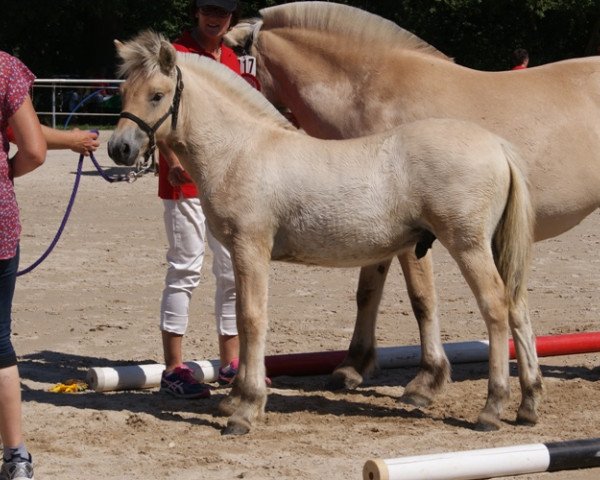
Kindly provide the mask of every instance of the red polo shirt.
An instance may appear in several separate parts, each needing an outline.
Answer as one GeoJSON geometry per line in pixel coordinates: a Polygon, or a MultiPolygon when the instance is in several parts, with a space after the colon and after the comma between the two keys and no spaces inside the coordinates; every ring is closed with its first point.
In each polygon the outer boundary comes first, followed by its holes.
{"type": "MultiPolygon", "coordinates": [[[[199,196],[195,184],[191,182],[185,184],[180,187],[173,187],[168,180],[168,174],[169,168],[162,156],[159,156],[159,189],[158,194],[161,199],[179,199],[180,193],[186,198],[193,198],[199,196]]],[[[204,50],[194,39],[189,31],[186,31],[181,38],[172,43],[177,51],[193,53],[215,59],[212,55],[204,50]]],[[[240,67],[238,59],[232,49],[223,44],[221,46],[221,55],[220,62],[228,67],[236,73],[240,74],[240,67]]]]}

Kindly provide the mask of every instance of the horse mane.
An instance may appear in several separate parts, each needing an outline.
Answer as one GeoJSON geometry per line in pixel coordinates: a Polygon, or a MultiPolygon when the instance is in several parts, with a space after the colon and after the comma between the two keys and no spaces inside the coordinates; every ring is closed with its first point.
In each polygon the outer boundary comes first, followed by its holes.
{"type": "MultiPolygon", "coordinates": [[[[391,21],[357,8],[345,5],[320,1],[288,3],[261,9],[262,29],[272,29],[284,27],[293,27],[324,31],[337,33],[360,42],[369,47],[374,43],[379,45],[383,44],[391,48],[400,48],[412,50],[431,55],[451,61],[453,60],[412,33],[400,27],[391,21]]],[[[257,22],[256,27],[261,29],[261,24],[257,22]]]]}
{"type": "MultiPolygon", "coordinates": [[[[269,101],[240,76],[228,68],[215,61],[203,56],[191,53],[176,52],[178,62],[199,71],[209,81],[234,99],[237,107],[248,109],[254,118],[268,118],[285,129],[296,130],[290,122],[282,116],[269,101]]],[[[118,53],[121,60],[118,70],[119,75],[124,77],[137,76],[150,77],[161,72],[159,58],[162,46],[166,43],[170,44],[163,35],[150,30],[145,30],[129,41],[118,45],[118,53]]]]}
{"type": "Polygon", "coordinates": [[[255,89],[245,80],[230,69],[213,60],[206,57],[192,53],[177,52],[178,64],[187,66],[197,71],[207,80],[212,84],[215,85],[229,97],[233,99],[237,108],[251,112],[252,118],[264,118],[269,119],[282,128],[295,131],[297,130],[260,92],[255,89]]]}
{"type": "Polygon", "coordinates": [[[160,71],[158,60],[162,41],[167,41],[161,34],[149,29],[142,32],[137,35],[132,39],[124,43],[115,41],[118,45],[118,55],[121,59],[117,73],[119,77],[130,77],[131,75],[143,73],[148,76],[152,76],[160,71]]]}

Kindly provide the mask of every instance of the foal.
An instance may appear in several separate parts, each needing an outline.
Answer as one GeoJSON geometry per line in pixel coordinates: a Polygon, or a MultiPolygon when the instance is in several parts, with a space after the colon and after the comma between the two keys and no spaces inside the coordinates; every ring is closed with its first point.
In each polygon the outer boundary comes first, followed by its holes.
{"type": "Polygon", "coordinates": [[[180,54],[161,36],[147,31],[126,44],[116,43],[126,81],[122,87],[124,111],[109,143],[109,154],[117,164],[132,165],[158,139],[168,141],[198,186],[202,204],[210,230],[230,250],[236,278],[238,327],[240,339],[240,369],[232,390],[219,407],[230,416],[225,433],[239,434],[248,432],[254,419],[264,412],[266,397],[264,357],[266,337],[269,261],[274,260],[332,267],[369,266],[392,258],[418,242],[438,238],[454,258],[476,298],[488,330],[490,341],[488,399],[477,420],[483,429],[498,429],[503,404],[508,396],[508,324],[527,352],[519,370],[523,397],[518,417],[535,421],[541,383],[533,337],[527,314],[526,281],[532,236],[532,211],[525,179],[518,157],[507,142],[473,123],[444,119],[432,119],[411,123],[382,134],[342,141],[320,140],[297,131],[261,95],[217,63],[195,56],[180,54]]]}

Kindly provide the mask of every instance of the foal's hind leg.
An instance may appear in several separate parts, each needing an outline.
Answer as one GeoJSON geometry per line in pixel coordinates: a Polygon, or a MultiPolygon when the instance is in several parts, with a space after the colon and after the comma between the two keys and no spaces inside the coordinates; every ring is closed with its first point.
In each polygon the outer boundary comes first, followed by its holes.
{"type": "Polygon", "coordinates": [[[457,262],[465,278],[476,298],[479,308],[486,323],[489,337],[489,368],[488,395],[486,403],[478,418],[478,428],[482,430],[497,430],[500,426],[500,416],[503,409],[503,405],[509,397],[510,392],[509,387],[508,302],[504,284],[495,266],[491,250],[481,245],[458,253],[450,252],[457,262]]]}
{"type": "Polygon", "coordinates": [[[350,389],[355,388],[362,383],[363,377],[370,373],[376,366],[376,347],[375,330],[377,313],[386,277],[391,263],[391,259],[385,262],[361,268],[356,298],[358,311],[353,335],[347,356],[339,366],[334,370],[330,383],[330,388],[335,389],[345,388],[350,389]]]}
{"type": "Polygon", "coordinates": [[[536,424],[538,420],[537,410],[543,391],[543,384],[541,372],[539,368],[534,335],[529,317],[526,299],[521,299],[516,305],[512,307],[509,316],[509,320],[517,357],[522,398],[517,417],[517,422],[531,425],[536,424]]]}
{"type": "Polygon", "coordinates": [[[405,277],[409,296],[414,314],[418,323],[421,341],[421,360],[420,369],[416,377],[407,385],[401,398],[403,402],[418,406],[429,406],[436,394],[441,391],[450,378],[450,365],[441,342],[439,321],[437,313],[437,300],[434,282],[433,265],[431,249],[423,258],[417,259],[413,249],[398,256],[405,277]]]}

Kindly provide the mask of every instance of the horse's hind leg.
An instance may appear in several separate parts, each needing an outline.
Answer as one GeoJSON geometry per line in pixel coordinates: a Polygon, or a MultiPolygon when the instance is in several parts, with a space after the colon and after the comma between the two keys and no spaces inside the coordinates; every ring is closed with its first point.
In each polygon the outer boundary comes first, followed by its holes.
{"type": "Polygon", "coordinates": [[[414,314],[418,323],[421,341],[421,362],[420,369],[417,375],[406,387],[400,401],[417,406],[429,406],[436,394],[440,392],[450,379],[450,365],[441,342],[439,322],[437,312],[437,300],[434,281],[432,256],[431,249],[423,258],[417,259],[412,249],[398,256],[405,277],[409,296],[414,314]]]}
{"type": "Polygon", "coordinates": [[[489,338],[489,368],[488,395],[486,403],[478,418],[478,429],[485,430],[497,430],[500,426],[500,416],[503,409],[503,405],[509,397],[509,359],[508,336],[509,313],[507,297],[504,284],[495,266],[491,249],[481,246],[460,252],[450,252],[457,262],[462,273],[474,294],[487,327],[489,338]]]}
{"type": "Polygon", "coordinates": [[[338,389],[342,388],[351,389],[355,388],[362,383],[363,377],[370,373],[376,366],[376,347],[375,330],[377,313],[389,267],[392,259],[388,261],[361,268],[356,298],[358,311],[354,331],[347,356],[333,373],[329,385],[331,389],[338,389]]]}
{"type": "Polygon", "coordinates": [[[517,357],[522,398],[517,417],[517,422],[532,425],[537,423],[538,419],[537,409],[543,392],[543,382],[538,363],[534,334],[531,326],[526,299],[521,299],[510,309],[509,320],[517,357]]]}

